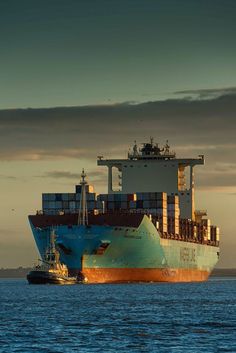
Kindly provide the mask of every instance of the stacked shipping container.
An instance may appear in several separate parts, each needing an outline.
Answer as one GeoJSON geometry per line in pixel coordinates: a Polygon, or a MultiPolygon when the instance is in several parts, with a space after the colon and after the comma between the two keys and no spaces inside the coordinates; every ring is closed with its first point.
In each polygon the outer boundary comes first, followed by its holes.
{"type": "MultiPolygon", "coordinates": [[[[162,234],[167,234],[172,237],[177,237],[183,240],[191,240],[199,242],[219,242],[219,227],[211,226],[210,219],[202,219],[197,222],[187,219],[180,219],[179,197],[176,195],[168,195],[162,192],[149,192],[133,194],[101,194],[97,196],[91,185],[86,185],[86,193],[87,207],[89,212],[100,213],[126,212],[133,213],[142,213],[152,215],[153,222],[159,229],[162,234]]],[[[78,213],[80,207],[81,191],[81,186],[76,184],[76,193],[50,193],[42,195],[42,204],[44,213],[51,215],[66,213],[64,214],[78,213]]]]}
{"type": "MultiPolygon", "coordinates": [[[[81,191],[81,185],[76,185],[76,193],[46,193],[42,194],[42,206],[43,212],[47,214],[52,215],[63,213],[68,214],[73,213],[77,213],[80,207],[81,191]]],[[[86,196],[88,211],[91,211],[97,208],[97,201],[96,203],[97,196],[93,189],[92,185],[86,185],[86,196]]]]}
{"type": "Polygon", "coordinates": [[[104,194],[98,195],[98,200],[104,202],[105,206],[105,210],[109,212],[114,211],[128,211],[130,212],[151,214],[157,218],[159,223],[160,230],[165,233],[167,232],[167,194],[162,192],[144,192],[146,193],[128,194],[104,194]]]}
{"type": "MultiPolygon", "coordinates": [[[[136,194],[99,194],[97,198],[98,201],[103,202],[105,210],[108,211],[128,210],[129,209],[131,208],[130,204],[131,202],[135,202],[136,198],[136,194]]],[[[100,209],[100,207],[97,208],[100,209]]]]}
{"type": "Polygon", "coordinates": [[[180,217],[179,201],[179,197],[176,195],[169,195],[167,198],[167,202],[168,222],[168,233],[170,234],[174,234],[179,235],[180,233],[179,225],[180,217]]]}

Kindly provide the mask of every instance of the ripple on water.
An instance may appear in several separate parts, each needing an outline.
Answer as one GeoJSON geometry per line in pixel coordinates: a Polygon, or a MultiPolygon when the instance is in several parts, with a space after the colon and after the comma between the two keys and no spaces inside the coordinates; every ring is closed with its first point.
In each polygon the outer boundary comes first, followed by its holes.
{"type": "Polygon", "coordinates": [[[236,291],[235,280],[216,280],[204,283],[172,284],[134,284],[112,285],[58,286],[30,286],[23,280],[0,280],[0,353],[29,352],[45,353],[98,352],[173,352],[177,353],[181,352],[195,353],[236,352],[236,291]]]}

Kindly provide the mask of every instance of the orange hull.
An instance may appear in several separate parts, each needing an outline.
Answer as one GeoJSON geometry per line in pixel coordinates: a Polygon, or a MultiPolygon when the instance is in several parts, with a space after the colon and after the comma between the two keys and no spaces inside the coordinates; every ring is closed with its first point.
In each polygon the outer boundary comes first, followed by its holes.
{"type": "Polygon", "coordinates": [[[111,268],[84,268],[82,271],[83,275],[87,278],[88,283],[104,283],[139,282],[183,282],[206,281],[208,278],[210,273],[207,271],[188,269],[158,269],[136,268],[121,268],[117,269],[111,268]]]}

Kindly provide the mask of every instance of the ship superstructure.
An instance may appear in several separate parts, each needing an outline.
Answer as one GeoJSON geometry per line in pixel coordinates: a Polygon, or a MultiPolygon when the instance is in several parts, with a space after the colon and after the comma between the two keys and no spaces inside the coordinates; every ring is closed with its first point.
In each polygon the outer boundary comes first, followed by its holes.
{"type": "Polygon", "coordinates": [[[182,159],[176,158],[175,152],[170,151],[170,147],[167,141],[164,147],[160,148],[158,144],[154,144],[152,137],[150,143],[144,143],[142,148],[139,150],[135,141],[132,151],[128,153],[128,159],[112,159],[108,160],[101,157],[98,158],[98,166],[108,166],[108,193],[123,193],[127,194],[141,192],[163,191],[170,195],[175,195],[179,196],[180,214],[181,218],[191,219],[195,219],[194,184],[194,166],[204,164],[204,156],[202,155],[195,159],[182,159]],[[115,169],[119,174],[119,189],[115,188],[113,182],[115,169]]]}
{"type": "Polygon", "coordinates": [[[43,194],[43,213],[35,216],[30,216],[30,222],[38,248],[41,254],[45,249],[46,241],[50,227],[55,227],[57,247],[60,251],[60,258],[67,266],[71,274],[79,274],[90,282],[161,281],[183,281],[206,280],[218,260],[219,254],[219,228],[211,225],[210,220],[205,218],[205,212],[195,210],[194,193],[194,166],[205,164],[203,154],[197,158],[177,158],[175,152],[171,151],[168,140],[162,149],[151,140],[140,148],[135,144],[126,159],[105,159],[99,155],[97,165],[108,167],[108,193],[97,195],[91,186],[86,183],[84,170],[81,176],[81,184],[76,186],[75,193],[65,194],[43,194]]]}

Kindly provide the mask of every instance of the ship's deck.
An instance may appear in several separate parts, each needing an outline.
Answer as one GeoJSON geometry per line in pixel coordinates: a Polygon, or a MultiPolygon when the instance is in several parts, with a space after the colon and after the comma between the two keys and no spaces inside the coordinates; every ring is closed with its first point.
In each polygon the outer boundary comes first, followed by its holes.
{"type": "MultiPolygon", "coordinates": [[[[140,224],[143,218],[144,214],[110,213],[105,214],[100,214],[96,215],[92,214],[88,214],[88,225],[102,225],[113,226],[128,227],[132,227],[137,228],[140,224]]],[[[61,225],[65,225],[69,226],[78,225],[78,214],[74,214],[56,215],[47,215],[43,214],[33,215],[29,215],[29,219],[34,226],[40,228],[56,226],[61,225]]]]}

